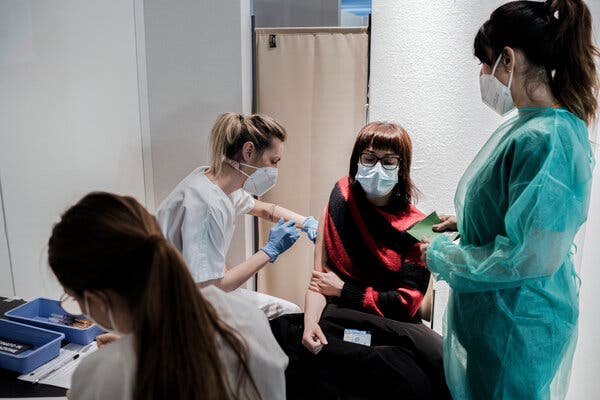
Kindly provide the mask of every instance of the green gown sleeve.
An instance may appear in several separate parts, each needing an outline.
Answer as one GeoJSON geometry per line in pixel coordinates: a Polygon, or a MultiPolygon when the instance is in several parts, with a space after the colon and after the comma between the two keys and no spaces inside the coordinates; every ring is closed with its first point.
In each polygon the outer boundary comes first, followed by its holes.
{"type": "MultiPolygon", "coordinates": [[[[502,289],[519,286],[529,280],[551,276],[565,261],[569,254],[573,239],[580,225],[584,222],[587,209],[587,185],[577,183],[577,164],[570,161],[574,157],[587,157],[552,134],[530,130],[519,135],[510,145],[510,152],[502,163],[503,173],[499,188],[492,185],[480,185],[499,192],[486,194],[493,197],[505,194],[507,209],[504,215],[504,234],[498,234],[492,242],[475,245],[471,244],[457,245],[441,235],[430,244],[427,254],[427,264],[436,278],[447,281],[453,290],[467,292],[502,289]]],[[[487,224],[484,219],[475,224],[487,224]]]]}

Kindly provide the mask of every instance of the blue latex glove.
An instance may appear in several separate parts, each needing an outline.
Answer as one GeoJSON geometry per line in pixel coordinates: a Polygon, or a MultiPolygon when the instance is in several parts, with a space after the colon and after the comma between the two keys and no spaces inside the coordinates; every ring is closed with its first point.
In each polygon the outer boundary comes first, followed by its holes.
{"type": "Polygon", "coordinates": [[[291,247],[299,237],[299,235],[295,226],[295,221],[291,220],[287,222],[284,222],[283,218],[280,218],[277,224],[273,226],[270,230],[268,242],[262,247],[260,249],[270,257],[270,261],[274,262],[279,255],[291,247]]]}
{"type": "Polygon", "coordinates": [[[301,230],[305,232],[310,240],[314,243],[316,242],[317,234],[317,232],[319,224],[317,220],[312,216],[308,216],[304,221],[301,230]]]}

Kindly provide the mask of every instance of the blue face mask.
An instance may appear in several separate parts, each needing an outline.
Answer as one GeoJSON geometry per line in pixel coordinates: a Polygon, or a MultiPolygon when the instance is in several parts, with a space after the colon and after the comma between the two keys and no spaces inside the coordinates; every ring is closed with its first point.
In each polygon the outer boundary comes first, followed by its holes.
{"type": "Polygon", "coordinates": [[[381,164],[381,162],[377,162],[373,167],[367,167],[359,163],[358,164],[358,169],[355,178],[366,192],[368,194],[375,197],[381,197],[390,193],[398,182],[398,167],[392,170],[384,169],[381,164]]]}

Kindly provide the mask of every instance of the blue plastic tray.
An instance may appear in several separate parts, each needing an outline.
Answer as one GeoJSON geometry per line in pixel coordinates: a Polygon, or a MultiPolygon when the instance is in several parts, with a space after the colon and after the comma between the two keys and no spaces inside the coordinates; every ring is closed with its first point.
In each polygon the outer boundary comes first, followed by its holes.
{"type": "Polygon", "coordinates": [[[67,341],[83,345],[87,344],[94,340],[96,336],[105,332],[96,324],[85,329],[58,324],[49,321],[50,314],[55,314],[68,315],[60,306],[59,301],[43,298],[37,298],[13,309],[5,313],[5,317],[15,321],[44,328],[53,331],[63,333],[67,341]]]}
{"type": "Polygon", "coordinates": [[[33,347],[17,355],[0,352],[0,368],[8,369],[14,371],[24,374],[28,373],[58,356],[61,348],[61,342],[64,338],[64,334],[4,319],[0,319],[0,337],[22,343],[27,344],[33,347]]]}

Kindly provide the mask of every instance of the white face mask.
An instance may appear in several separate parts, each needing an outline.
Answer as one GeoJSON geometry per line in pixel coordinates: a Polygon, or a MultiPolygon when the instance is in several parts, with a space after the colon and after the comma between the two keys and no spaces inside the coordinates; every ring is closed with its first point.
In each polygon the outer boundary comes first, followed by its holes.
{"type": "Polygon", "coordinates": [[[101,328],[106,331],[111,331],[119,335],[123,335],[123,333],[119,331],[116,324],[110,306],[108,309],[108,318],[111,325],[111,328],[109,329],[103,326],[97,322],[93,319],[89,310],[88,301],[87,297],[84,296],[85,312],[86,317],[93,322],[101,328]]]}
{"type": "Polygon", "coordinates": [[[358,163],[358,170],[355,177],[367,194],[377,197],[381,197],[390,193],[398,181],[398,166],[392,170],[384,169],[381,164],[381,162],[377,162],[374,166],[370,167],[363,166],[362,164],[358,163]]]}
{"type": "Polygon", "coordinates": [[[248,177],[243,186],[244,190],[251,194],[259,197],[263,195],[273,187],[275,186],[278,174],[278,169],[274,167],[257,167],[239,162],[238,164],[241,165],[256,169],[256,170],[253,174],[249,175],[244,172],[238,167],[237,170],[248,177]]]}
{"type": "Polygon", "coordinates": [[[510,91],[513,75],[512,69],[509,76],[508,86],[506,86],[494,76],[502,56],[501,54],[494,66],[491,74],[486,74],[480,75],[480,83],[481,97],[483,102],[499,114],[503,116],[515,108],[515,105],[510,91]]]}

